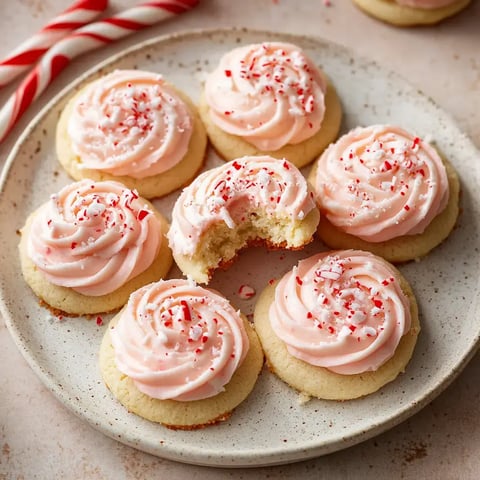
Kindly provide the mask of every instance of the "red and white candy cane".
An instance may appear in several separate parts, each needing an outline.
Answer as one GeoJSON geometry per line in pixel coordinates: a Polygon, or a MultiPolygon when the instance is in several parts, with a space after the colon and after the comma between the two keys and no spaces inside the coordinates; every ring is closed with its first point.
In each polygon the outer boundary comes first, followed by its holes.
{"type": "Polygon", "coordinates": [[[164,0],[162,1],[148,1],[109,18],[92,23],[77,30],[54,45],[41,59],[34,69],[25,79],[0,111],[0,142],[2,142],[24,112],[41,94],[70,62],[74,58],[82,54],[106,45],[137,31],[192,9],[200,0],[164,0]]]}
{"type": "Polygon", "coordinates": [[[79,0],[66,10],[57,16],[45,26],[37,33],[18,46],[9,56],[0,62],[0,88],[6,85],[27,69],[35,64],[44,53],[53,45],[73,30],[77,29],[89,23],[102,13],[107,8],[108,0],[79,0]]]}

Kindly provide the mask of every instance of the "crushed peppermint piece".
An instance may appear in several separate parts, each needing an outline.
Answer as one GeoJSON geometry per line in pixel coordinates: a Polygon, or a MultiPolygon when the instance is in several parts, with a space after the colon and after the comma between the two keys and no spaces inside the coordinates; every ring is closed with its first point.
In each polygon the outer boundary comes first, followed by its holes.
{"type": "Polygon", "coordinates": [[[251,286],[250,285],[242,284],[239,288],[237,293],[240,298],[245,300],[254,297],[256,293],[255,289],[251,286]]]}

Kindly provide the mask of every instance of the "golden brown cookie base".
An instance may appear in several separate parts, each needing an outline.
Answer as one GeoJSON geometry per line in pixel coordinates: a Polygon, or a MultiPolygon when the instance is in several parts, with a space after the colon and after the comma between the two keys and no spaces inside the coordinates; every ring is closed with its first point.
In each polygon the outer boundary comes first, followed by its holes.
{"type": "Polygon", "coordinates": [[[341,375],[324,368],[309,364],[292,356],[288,351],[284,342],[277,337],[272,328],[269,317],[269,307],[274,300],[275,284],[267,286],[261,294],[256,304],[254,316],[255,327],[264,351],[269,369],[290,386],[302,393],[322,399],[333,400],[348,400],[358,398],[372,393],[393,380],[404,371],[413,353],[420,329],[417,304],[410,286],[398,271],[402,289],[409,299],[412,322],[410,330],[402,338],[393,356],[376,371],[350,375],[341,375]]]}
{"type": "Polygon", "coordinates": [[[399,5],[393,0],[352,0],[358,7],[370,16],[390,24],[401,27],[417,26],[422,25],[434,25],[449,17],[453,16],[468,6],[471,0],[459,0],[452,4],[445,7],[434,9],[425,9],[415,8],[399,5]]]}
{"type": "Polygon", "coordinates": [[[71,142],[67,129],[68,123],[76,100],[83,90],[77,93],[67,104],[60,117],[56,134],[56,150],[59,161],[71,177],[76,180],[89,179],[96,181],[108,180],[121,182],[130,189],[136,189],[141,196],[148,199],[163,196],[190,183],[203,166],[206,154],[207,138],[205,130],[196,108],[188,96],[169,85],[186,104],[193,117],[193,130],[187,153],[179,163],[165,172],[149,177],[138,179],[128,176],[118,176],[97,170],[82,168],[81,159],[73,153],[71,142]]]}
{"type": "MultiPolygon", "coordinates": [[[[449,162],[442,158],[446,169],[450,191],[449,198],[446,208],[434,218],[422,234],[406,235],[382,242],[375,243],[366,241],[344,232],[330,223],[325,214],[322,215],[317,232],[322,241],[332,249],[346,249],[367,250],[394,263],[399,263],[421,258],[427,254],[446,239],[453,229],[458,218],[459,210],[460,183],[457,173],[449,162]]],[[[312,185],[316,174],[316,164],[310,173],[309,180],[312,185]]]]}
{"type": "Polygon", "coordinates": [[[325,99],[325,115],[320,130],[310,138],[296,145],[289,144],[276,151],[261,151],[240,137],[225,132],[215,125],[211,119],[204,95],[200,98],[199,112],[206,128],[209,139],[217,152],[226,162],[245,156],[267,155],[281,159],[286,159],[299,168],[308,164],[318,157],[329,144],[337,139],[342,117],[342,109],[340,101],[333,85],[328,83],[325,99]]]}
{"type": "MultiPolygon", "coordinates": [[[[42,273],[30,259],[27,255],[27,240],[30,228],[35,212],[27,220],[23,228],[19,247],[22,273],[26,282],[37,296],[56,312],[64,312],[68,315],[88,315],[114,311],[126,304],[131,293],[142,286],[165,277],[170,269],[173,261],[171,252],[166,238],[162,238],[161,246],[157,255],[151,266],[116,290],[108,294],[97,296],[87,296],[79,293],[70,288],[55,285],[46,280],[42,273]]],[[[162,231],[165,232],[169,229],[166,220],[156,211],[152,205],[148,204],[162,222],[162,231]]]]}
{"type": "Polygon", "coordinates": [[[253,328],[244,317],[244,322],[250,345],[249,350],[244,360],[222,392],[211,398],[187,402],[171,400],[160,400],[147,396],[139,391],[132,380],[117,369],[110,337],[110,328],[118,319],[118,315],[111,322],[104,336],[100,349],[99,361],[102,376],[107,386],[113,394],[129,411],[148,420],[159,423],[173,429],[191,430],[205,427],[228,419],[233,409],[239,405],[250,393],[253,389],[263,365],[264,358],[260,343],[253,328]]]}

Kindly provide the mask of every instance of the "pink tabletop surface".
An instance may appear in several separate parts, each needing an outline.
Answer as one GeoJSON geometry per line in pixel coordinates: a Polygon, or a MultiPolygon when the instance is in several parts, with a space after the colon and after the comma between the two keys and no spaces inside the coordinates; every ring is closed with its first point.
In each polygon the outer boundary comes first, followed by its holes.
{"type": "MultiPolygon", "coordinates": [[[[56,400],[35,375],[16,348],[1,318],[0,321],[0,480],[40,478],[116,479],[166,478],[173,480],[188,478],[200,479],[231,478],[294,478],[315,479],[412,478],[475,479],[480,477],[480,358],[477,354],[455,382],[431,404],[402,424],[383,434],[356,446],[321,458],[285,466],[237,470],[217,469],[180,464],[148,455],[109,439],[75,416],[56,400]]],[[[203,0],[194,11],[136,34],[105,49],[83,56],[68,68],[24,117],[0,149],[0,167],[20,133],[43,104],[82,72],[111,55],[142,40],[158,35],[195,28],[246,27],[319,36],[351,48],[358,54],[370,57],[405,77],[451,114],[463,131],[480,147],[480,1],[475,1],[461,14],[435,27],[427,28],[401,29],[388,26],[363,15],[349,0],[331,0],[329,7],[323,0],[203,0]]],[[[69,3],[64,0],[2,0],[0,20],[0,58],[5,55],[69,3]]],[[[110,0],[109,13],[115,12],[135,4],[128,0],[110,0]]],[[[0,104],[4,102],[13,87],[0,90],[0,104]]]]}

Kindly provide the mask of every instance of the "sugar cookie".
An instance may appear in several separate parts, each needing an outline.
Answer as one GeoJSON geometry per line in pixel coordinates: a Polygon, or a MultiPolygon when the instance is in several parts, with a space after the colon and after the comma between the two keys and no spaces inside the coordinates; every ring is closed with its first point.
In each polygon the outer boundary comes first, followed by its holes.
{"type": "Polygon", "coordinates": [[[368,252],[348,250],[342,251],[324,252],[303,260],[276,283],[267,287],[259,297],[255,310],[255,326],[271,370],[292,387],[308,395],[324,399],[347,400],[373,393],[403,372],[412,355],[420,329],[416,301],[412,291],[407,282],[395,268],[384,260],[368,252]]]}
{"type": "Polygon", "coordinates": [[[154,422],[158,422],[175,429],[191,429],[204,427],[227,419],[233,411],[252,391],[263,364],[263,353],[256,334],[244,316],[234,309],[225,298],[213,290],[202,288],[187,280],[166,280],[145,286],[131,295],[128,304],[111,322],[105,334],[100,351],[100,368],[105,382],[114,395],[129,411],[154,422]]]}

